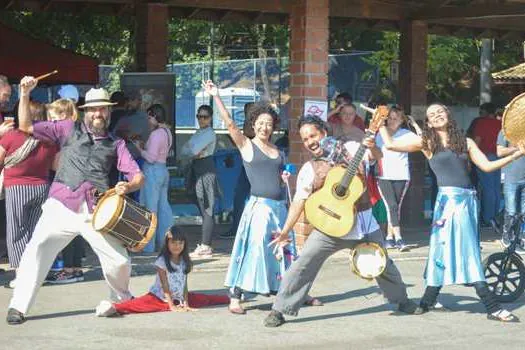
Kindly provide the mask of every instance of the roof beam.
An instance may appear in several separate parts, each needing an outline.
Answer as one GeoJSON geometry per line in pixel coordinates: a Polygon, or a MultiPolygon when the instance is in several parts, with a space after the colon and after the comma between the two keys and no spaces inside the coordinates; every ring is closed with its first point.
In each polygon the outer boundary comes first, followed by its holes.
{"type": "Polygon", "coordinates": [[[408,18],[414,20],[430,20],[453,19],[463,19],[467,20],[472,19],[484,19],[508,17],[514,17],[525,16],[525,4],[522,3],[518,4],[502,3],[504,4],[494,4],[474,5],[463,7],[452,6],[427,8],[408,15],[408,18]]]}

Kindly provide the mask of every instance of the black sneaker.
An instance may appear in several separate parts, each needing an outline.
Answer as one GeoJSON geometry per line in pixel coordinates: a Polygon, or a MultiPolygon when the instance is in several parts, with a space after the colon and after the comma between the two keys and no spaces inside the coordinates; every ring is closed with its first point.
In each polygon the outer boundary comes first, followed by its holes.
{"type": "Polygon", "coordinates": [[[63,270],[47,276],[46,281],[46,283],[53,284],[68,284],[77,282],[77,280],[74,274],[63,270]]]}
{"type": "Polygon", "coordinates": [[[414,314],[415,312],[418,308],[417,304],[412,301],[413,300],[407,299],[405,302],[399,303],[398,307],[398,311],[408,314],[414,314]]]}
{"type": "Polygon", "coordinates": [[[407,246],[403,239],[398,239],[395,244],[399,251],[401,252],[405,252],[410,251],[410,250],[409,246],[407,246]]]}
{"type": "Polygon", "coordinates": [[[21,324],[25,322],[25,319],[24,314],[13,308],[9,308],[7,313],[6,322],[10,325],[16,325],[21,324]]]}
{"type": "Polygon", "coordinates": [[[426,313],[429,312],[429,308],[424,306],[418,306],[415,310],[413,314],[416,315],[421,315],[426,313]]]}
{"type": "Polygon", "coordinates": [[[271,327],[273,328],[278,327],[282,325],[286,322],[281,312],[274,310],[272,310],[269,315],[265,318],[264,323],[265,327],[271,327]]]}

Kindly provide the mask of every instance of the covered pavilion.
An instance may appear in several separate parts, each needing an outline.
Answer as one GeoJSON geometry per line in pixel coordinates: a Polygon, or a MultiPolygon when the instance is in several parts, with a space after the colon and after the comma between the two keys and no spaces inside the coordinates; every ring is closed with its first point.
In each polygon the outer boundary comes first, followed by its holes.
{"type": "MultiPolygon", "coordinates": [[[[290,85],[291,105],[289,131],[290,139],[290,161],[301,165],[309,156],[303,151],[296,126],[298,117],[302,115],[305,99],[327,100],[329,32],[345,26],[357,26],[378,30],[392,30],[400,32],[400,59],[399,80],[400,102],[409,113],[422,119],[427,101],[427,34],[451,35],[476,38],[525,39],[525,0],[278,0],[256,1],[234,0],[56,0],[0,0],[0,10],[56,11],[81,12],[88,11],[118,16],[126,13],[133,14],[137,17],[136,40],[136,60],[139,71],[164,71],[167,63],[168,37],[168,19],[172,17],[216,21],[230,21],[256,23],[288,24],[290,29],[290,85]]],[[[405,223],[409,225],[420,225],[423,221],[424,177],[424,158],[416,155],[413,159],[412,184],[405,212],[412,213],[405,223]]]]}

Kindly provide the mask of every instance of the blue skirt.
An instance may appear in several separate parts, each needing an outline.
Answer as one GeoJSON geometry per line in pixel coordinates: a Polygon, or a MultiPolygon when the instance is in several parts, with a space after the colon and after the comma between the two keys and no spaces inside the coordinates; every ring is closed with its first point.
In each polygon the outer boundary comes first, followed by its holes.
{"type": "Polygon", "coordinates": [[[481,257],[478,230],[478,212],[476,198],[476,194],[474,190],[455,187],[440,187],[437,195],[431,232],[428,257],[425,276],[427,286],[438,286],[471,283],[485,280],[481,257]]]}
{"type": "Polygon", "coordinates": [[[294,234],[290,232],[291,243],[284,248],[274,252],[274,246],[268,247],[272,239],[273,232],[282,228],[286,219],[287,213],[285,202],[266,198],[251,196],[247,202],[240,221],[233,248],[225,282],[225,286],[231,288],[238,287],[244,291],[267,295],[274,294],[278,291],[282,277],[295,257],[295,243],[294,234]]]}

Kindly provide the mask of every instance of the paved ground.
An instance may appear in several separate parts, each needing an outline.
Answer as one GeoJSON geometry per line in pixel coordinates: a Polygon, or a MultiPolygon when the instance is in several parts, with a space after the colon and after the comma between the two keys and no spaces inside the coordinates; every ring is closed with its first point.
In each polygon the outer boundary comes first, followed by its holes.
{"type": "MultiPolygon", "coordinates": [[[[41,289],[28,322],[21,326],[8,326],[0,319],[0,349],[137,349],[147,347],[152,349],[199,348],[219,349],[310,348],[345,349],[452,349],[499,348],[522,349],[524,324],[502,324],[486,320],[482,305],[477,301],[473,288],[459,287],[446,287],[439,300],[453,311],[435,312],[420,316],[407,316],[397,313],[392,305],[385,305],[376,285],[358,278],[350,273],[346,252],[341,252],[327,261],[313,287],[312,294],[324,301],[326,306],[303,308],[298,318],[289,318],[289,322],[277,329],[268,329],[261,325],[271,305],[272,298],[257,297],[247,303],[249,309],[247,316],[230,315],[224,306],[200,310],[194,313],[167,313],[125,316],[120,318],[102,319],[94,317],[94,308],[108,292],[95,259],[89,256],[86,262],[87,282],[61,286],[45,286],[41,289]]],[[[407,285],[410,296],[418,300],[423,291],[422,276],[427,249],[425,243],[427,236],[423,229],[406,232],[411,244],[421,244],[409,253],[392,253],[407,285]]],[[[233,241],[218,241],[219,256],[209,261],[199,262],[190,277],[189,285],[191,290],[209,293],[226,293],[222,287],[227,261],[227,252],[233,241]]],[[[146,291],[153,279],[153,270],[145,263],[153,260],[151,256],[133,256],[134,272],[131,289],[137,296],[146,291]]],[[[500,249],[489,232],[484,232],[483,253],[487,254],[500,249]]],[[[524,296],[515,303],[506,305],[525,321],[524,296]]],[[[0,288],[0,310],[6,309],[12,291],[0,288]]],[[[0,275],[0,280],[8,280],[10,273],[0,275]]],[[[188,228],[189,233],[195,232],[195,228],[188,228]]],[[[5,318],[5,311],[1,311],[0,317],[5,318]]]]}

